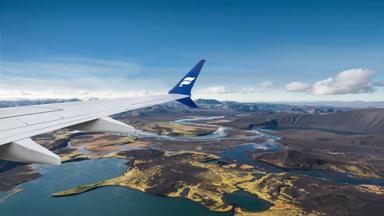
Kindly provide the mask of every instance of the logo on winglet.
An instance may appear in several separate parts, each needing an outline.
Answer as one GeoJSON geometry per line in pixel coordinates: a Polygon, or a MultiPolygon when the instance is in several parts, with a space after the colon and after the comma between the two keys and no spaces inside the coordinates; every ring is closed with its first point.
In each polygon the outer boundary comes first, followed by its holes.
{"type": "Polygon", "coordinates": [[[183,87],[182,86],[191,84],[193,80],[194,82],[195,78],[196,77],[187,77],[183,79],[183,80],[179,85],[179,87],[183,87]]]}

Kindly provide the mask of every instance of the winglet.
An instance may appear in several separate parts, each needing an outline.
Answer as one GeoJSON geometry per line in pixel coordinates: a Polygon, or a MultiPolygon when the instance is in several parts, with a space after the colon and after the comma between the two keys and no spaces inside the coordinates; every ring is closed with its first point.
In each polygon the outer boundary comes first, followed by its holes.
{"type": "Polygon", "coordinates": [[[186,97],[188,98],[184,98],[177,100],[177,101],[191,108],[198,108],[198,107],[190,97],[186,97]]]}
{"type": "Polygon", "coordinates": [[[177,84],[174,88],[169,91],[169,94],[174,94],[191,95],[191,90],[200,72],[202,67],[205,62],[204,58],[203,60],[201,60],[184,76],[177,84]]]}

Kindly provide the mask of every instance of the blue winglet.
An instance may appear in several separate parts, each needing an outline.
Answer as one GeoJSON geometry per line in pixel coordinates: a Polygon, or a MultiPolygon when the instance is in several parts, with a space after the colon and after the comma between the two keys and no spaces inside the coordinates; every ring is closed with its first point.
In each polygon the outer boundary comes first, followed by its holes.
{"type": "Polygon", "coordinates": [[[184,98],[177,100],[177,101],[191,108],[198,108],[198,107],[190,97],[186,97],[188,98],[184,98]]]}
{"type": "Polygon", "coordinates": [[[205,62],[205,60],[200,60],[177,84],[174,88],[169,91],[169,94],[176,94],[191,95],[191,90],[200,72],[202,67],[205,62]]]}

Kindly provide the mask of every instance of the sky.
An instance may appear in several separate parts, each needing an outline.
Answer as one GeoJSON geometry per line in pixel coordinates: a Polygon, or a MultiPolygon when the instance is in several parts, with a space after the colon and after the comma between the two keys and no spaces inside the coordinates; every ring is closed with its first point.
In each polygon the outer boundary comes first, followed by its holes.
{"type": "Polygon", "coordinates": [[[193,97],[252,102],[317,101],[384,101],[384,1],[326,0],[319,1],[311,0],[240,0],[146,1],[110,1],[87,0],[80,1],[30,0],[0,0],[0,64],[0,99],[31,98],[103,98],[148,95],[166,93],[195,64],[201,59],[207,60],[193,92],[193,97]]]}

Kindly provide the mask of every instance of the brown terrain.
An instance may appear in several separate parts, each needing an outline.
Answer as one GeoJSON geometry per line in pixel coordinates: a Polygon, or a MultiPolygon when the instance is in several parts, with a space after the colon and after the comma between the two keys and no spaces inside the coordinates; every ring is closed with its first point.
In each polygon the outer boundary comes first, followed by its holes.
{"type": "Polygon", "coordinates": [[[249,165],[223,164],[209,163],[214,159],[218,159],[215,155],[193,152],[166,152],[158,150],[135,150],[119,152],[118,156],[129,159],[129,169],[121,176],[87,185],[83,185],[53,194],[56,197],[70,196],[89,191],[100,187],[111,186],[120,186],[134,189],[155,195],[186,198],[199,203],[213,211],[229,211],[234,210],[234,206],[225,202],[224,197],[225,193],[232,193],[239,190],[245,191],[255,195],[267,201],[272,205],[268,210],[257,213],[248,212],[241,209],[236,209],[236,215],[288,215],[376,215],[384,209],[382,204],[383,196],[380,188],[367,188],[370,186],[357,186],[335,183],[306,176],[290,174],[286,172],[266,174],[249,165]]]}
{"type": "MultiPolygon", "coordinates": [[[[201,116],[225,116],[225,118],[203,122],[213,125],[229,127],[228,136],[232,139],[196,141],[165,140],[161,141],[148,137],[139,138],[126,135],[106,133],[82,133],[70,134],[65,130],[34,137],[34,140],[59,154],[64,163],[107,157],[113,157],[127,160],[127,171],[121,176],[87,185],[82,185],[53,194],[58,197],[79,194],[100,187],[115,185],[126,187],[161,196],[182,197],[199,203],[213,211],[232,211],[234,215],[378,215],[384,211],[384,190],[382,186],[373,184],[354,185],[303,175],[294,171],[317,170],[332,171],[362,178],[384,179],[384,109],[338,110],[319,109],[313,115],[313,109],[309,112],[279,105],[276,111],[275,106],[261,105],[272,110],[259,110],[255,104],[224,103],[209,101],[197,110],[187,110],[175,104],[154,107],[121,114],[114,117],[139,129],[160,135],[176,137],[197,137],[207,135],[215,131],[216,127],[180,125],[172,121],[183,118],[195,118],[201,116]],[[221,161],[220,156],[223,151],[236,150],[252,134],[252,130],[262,128],[270,129],[264,132],[280,137],[277,143],[283,147],[278,151],[259,151],[249,152],[251,161],[268,164],[282,169],[278,172],[270,172],[253,165],[238,161],[221,161]],[[252,212],[226,202],[224,198],[225,194],[242,190],[254,195],[269,203],[270,207],[261,212],[252,212]]],[[[21,183],[38,178],[40,174],[33,171],[32,165],[0,161],[0,191],[10,190],[21,183]]],[[[264,143],[268,138],[259,138],[251,141],[257,143],[264,143]]]]}
{"type": "Polygon", "coordinates": [[[233,118],[233,121],[221,124],[244,129],[267,128],[272,129],[269,133],[282,137],[279,141],[287,150],[281,152],[258,154],[253,155],[255,159],[264,161],[281,167],[330,170],[354,174],[361,176],[377,178],[384,178],[384,109],[365,109],[343,112],[339,112],[328,114],[298,114],[275,112],[258,112],[245,117],[233,118]]]}

